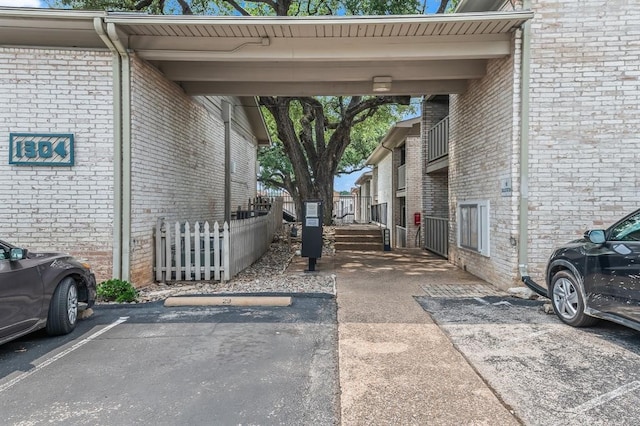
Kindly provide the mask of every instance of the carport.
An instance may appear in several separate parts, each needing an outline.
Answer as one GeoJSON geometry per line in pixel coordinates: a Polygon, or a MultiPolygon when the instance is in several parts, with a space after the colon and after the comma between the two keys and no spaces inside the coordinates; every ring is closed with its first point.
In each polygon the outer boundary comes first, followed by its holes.
{"type": "Polygon", "coordinates": [[[115,158],[116,203],[115,224],[114,276],[127,278],[130,228],[128,217],[131,164],[128,155],[130,148],[130,55],[135,55],[152,64],[189,95],[228,95],[252,97],[262,95],[293,96],[326,95],[431,95],[464,93],[469,80],[485,77],[488,60],[513,55],[513,32],[534,16],[530,11],[404,16],[288,18],[284,17],[150,16],[144,14],[7,8],[0,10],[0,37],[4,45],[67,46],[82,49],[107,47],[114,52],[114,89],[115,143],[120,155],[115,158]],[[30,40],[14,32],[14,28],[29,29],[30,40]]]}

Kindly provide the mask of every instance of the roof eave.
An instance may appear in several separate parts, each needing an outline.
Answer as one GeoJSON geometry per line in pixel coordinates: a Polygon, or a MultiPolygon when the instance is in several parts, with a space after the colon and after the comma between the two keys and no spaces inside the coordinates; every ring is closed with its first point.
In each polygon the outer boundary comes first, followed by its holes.
{"type": "Polygon", "coordinates": [[[256,97],[239,97],[240,102],[243,107],[244,108],[251,127],[252,132],[256,139],[259,146],[268,146],[272,143],[260,106],[256,97]]]}

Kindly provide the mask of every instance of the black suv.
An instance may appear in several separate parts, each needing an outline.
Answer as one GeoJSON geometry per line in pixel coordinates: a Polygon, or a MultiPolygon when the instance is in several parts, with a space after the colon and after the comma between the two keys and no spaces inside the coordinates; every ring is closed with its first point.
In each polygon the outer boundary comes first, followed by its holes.
{"type": "Polygon", "coordinates": [[[546,273],[548,296],[552,301],[554,311],[564,323],[577,327],[591,326],[599,318],[616,322],[640,331],[640,209],[624,218],[606,230],[593,230],[585,232],[583,239],[574,241],[555,250],[549,260],[546,273]]]}

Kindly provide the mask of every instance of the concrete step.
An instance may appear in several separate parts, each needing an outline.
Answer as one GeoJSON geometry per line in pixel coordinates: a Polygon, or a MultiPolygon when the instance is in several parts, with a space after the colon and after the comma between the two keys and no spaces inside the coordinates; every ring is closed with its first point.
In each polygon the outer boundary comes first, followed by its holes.
{"type": "Polygon", "coordinates": [[[375,235],[353,234],[335,235],[335,241],[338,242],[380,242],[382,237],[379,233],[375,235]]]}
{"type": "Polygon", "coordinates": [[[363,228],[356,227],[346,226],[344,227],[336,227],[335,232],[335,236],[350,235],[375,235],[380,236],[381,232],[380,228],[376,227],[369,227],[363,228]]]}
{"type": "Polygon", "coordinates": [[[381,242],[374,243],[362,242],[335,242],[335,251],[383,251],[383,246],[381,242]]]}
{"type": "Polygon", "coordinates": [[[382,251],[383,249],[381,229],[377,226],[365,225],[351,225],[342,227],[336,227],[335,232],[335,251],[382,251]]]}

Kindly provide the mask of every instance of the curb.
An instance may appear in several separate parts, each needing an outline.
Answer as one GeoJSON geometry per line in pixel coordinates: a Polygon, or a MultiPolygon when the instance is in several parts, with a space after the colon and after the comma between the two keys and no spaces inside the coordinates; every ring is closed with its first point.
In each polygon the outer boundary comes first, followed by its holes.
{"type": "Polygon", "coordinates": [[[167,298],[164,303],[165,307],[205,306],[275,306],[279,307],[290,306],[292,302],[292,297],[276,296],[189,296],[181,297],[177,296],[167,298]]]}

